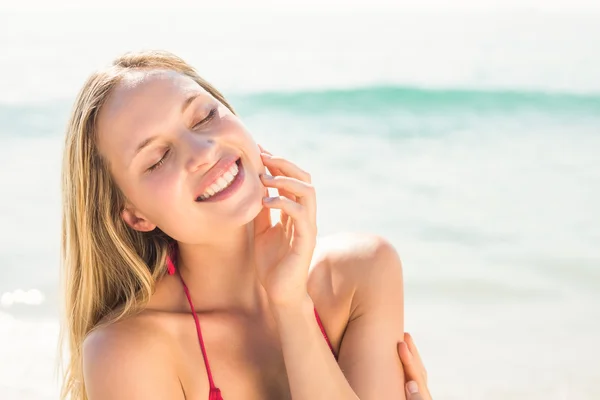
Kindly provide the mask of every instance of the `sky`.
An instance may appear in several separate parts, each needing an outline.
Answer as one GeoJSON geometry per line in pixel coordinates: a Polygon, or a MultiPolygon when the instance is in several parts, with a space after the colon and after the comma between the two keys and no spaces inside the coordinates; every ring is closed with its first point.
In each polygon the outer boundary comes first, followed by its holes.
{"type": "Polygon", "coordinates": [[[436,87],[501,88],[600,93],[600,58],[597,47],[600,30],[600,0],[418,0],[284,0],[187,0],[67,0],[0,0],[0,45],[3,62],[0,68],[0,103],[71,97],[90,72],[125,51],[147,48],[161,48],[174,52],[195,65],[221,88],[238,92],[323,87],[344,87],[383,84],[436,87]]]}
{"type": "Polygon", "coordinates": [[[402,8],[440,10],[467,10],[510,9],[547,10],[562,12],[572,10],[600,10],[600,2],[595,0],[417,0],[284,0],[221,0],[217,1],[155,0],[93,0],[57,0],[50,2],[46,0],[23,0],[8,2],[0,5],[0,10],[13,9],[17,10],[48,9],[77,9],[114,7],[119,8],[141,7],[146,8],[182,7],[192,9],[243,9],[281,11],[285,10],[314,8],[314,11],[352,9],[395,9],[402,8]]]}

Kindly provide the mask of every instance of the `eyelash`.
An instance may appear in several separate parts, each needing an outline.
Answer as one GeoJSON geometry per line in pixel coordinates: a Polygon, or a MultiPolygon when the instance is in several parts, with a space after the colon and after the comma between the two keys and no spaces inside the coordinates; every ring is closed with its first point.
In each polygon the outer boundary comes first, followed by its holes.
{"type": "Polygon", "coordinates": [[[149,167],[147,171],[150,172],[152,172],[163,164],[167,157],[170,152],[170,150],[167,150],[164,154],[162,158],[156,163],[149,167]]]}
{"type": "MultiPolygon", "coordinates": [[[[217,110],[216,108],[213,108],[205,118],[193,126],[193,129],[195,129],[199,126],[208,122],[209,122],[215,117],[217,110]]],[[[171,150],[167,150],[161,159],[156,163],[149,167],[147,171],[151,172],[155,170],[161,166],[165,161],[171,150]]]]}
{"type": "Polygon", "coordinates": [[[199,122],[195,124],[194,123],[193,129],[195,129],[201,125],[206,124],[206,123],[211,121],[215,116],[217,111],[217,108],[213,108],[205,118],[199,122]]]}

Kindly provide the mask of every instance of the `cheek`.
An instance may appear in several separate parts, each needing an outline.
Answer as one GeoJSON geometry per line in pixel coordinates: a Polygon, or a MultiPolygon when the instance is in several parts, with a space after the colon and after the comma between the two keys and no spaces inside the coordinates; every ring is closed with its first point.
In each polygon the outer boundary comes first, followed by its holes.
{"type": "Polygon", "coordinates": [[[264,169],[264,165],[261,158],[260,154],[260,150],[257,144],[251,135],[247,133],[245,140],[246,140],[245,151],[246,155],[255,169],[260,172],[264,169]]]}
{"type": "Polygon", "coordinates": [[[233,142],[237,148],[241,149],[250,163],[253,169],[261,173],[265,170],[260,155],[260,150],[253,136],[238,118],[232,114],[228,114],[221,119],[220,124],[220,128],[226,136],[228,141],[233,142]]]}
{"type": "Polygon", "coordinates": [[[141,210],[147,210],[146,214],[155,223],[160,224],[162,220],[168,219],[169,215],[169,210],[173,210],[177,201],[177,197],[179,192],[176,177],[168,173],[164,173],[151,178],[142,184],[137,194],[137,202],[141,210]]]}

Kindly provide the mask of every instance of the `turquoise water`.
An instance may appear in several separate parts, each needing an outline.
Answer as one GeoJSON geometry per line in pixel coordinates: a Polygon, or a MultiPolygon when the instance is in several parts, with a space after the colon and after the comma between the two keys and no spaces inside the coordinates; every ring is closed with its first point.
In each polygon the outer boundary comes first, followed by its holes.
{"type": "MultiPolygon", "coordinates": [[[[321,235],[347,230],[371,231],[389,237],[399,249],[405,264],[407,325],[421,340],[433,374],[432,383],[446,399],[467,389],[475,399],[500,390],[493,377],[501,366],[513,368],[513,376],[528,375],[534,359],[548,357],[546,345],[570,339],[578,354],[544,360],[544,367],[561,376],[567,362],[596,364],[595,339],[600,332],[597,290],[600,286],[600,160],[600,96],[504,91],[441,90],[381,86],[350,89],[230,95],[232,103],[257,140],[275,152],[288,156],[312,173],[319,196],[319,222],[321,235]],[[470,353],[458,370],[453,365],[456,354],[439,340],[459,341],[470,353]],[[458,371],[471,371],[476,363],[489,365],[476,386],[469,386],[458,371]],[[501,361],[502,352],[515,347],[532,359],[501,361]],[[525,331],[510,340],[516,329],[525,331]]],[[[59,172],[62,135],[71,101],[0,106],[0,141],[4,154],[0,162],[0,178],[8,196],[2,196],[0,256],[4,263],[1,282],[3,334],[30,337],[39,326],[56,333],[59,227],[59,172]]],[[[587,378],[573,375],[564,392],[598,393],[597,373],[590,369],[587,378]]],[[[520,382],[521,392],[533,388],[555,394],[557,383],[541,373],[531,381],[520,382]]],[[[46,361],[33,368],[43,377],[54,354],[48,338],[37,342],[35,354],[46,361]]],[[[29,368],[6,371],[3,380],[12,393],[21,393],[13,385],[29,368]]],[[[8,358],[17,357],[16,347],[1,347],[8,358]]],[[[50,384],[31,398],[54,393],[50,384]]]]}
{"type": "Polygon", "coordinates": [[[5,40],[6,52],[15,62],[0,67],[7,80],[0,81],[0,181],[3,195],[0,199],[0,366],[0,399],[56,399],[56,386],[52,376],[57,327],[60,208],[59,178],[64,128],[75,91],[95,63],[104,63],[126,47],[164,47],[184,55],[224,92],[258,142],[298,163],[312,174],[319,202],[318,221],[321,235],[344,231],[367,231],[384,235],[396,245],[404,262],[406,297],[406,328],[415,334],[429,370],[433,394],[439,399],[594,399],[600,397],[597,338],[600,334],[600,196],[600,60],[595,49],[600,32],[591,15],[479,15],[397,14],[350,16],[337,13],[313,17],[310,30],[301,30],[310,16],[294,19],[287,14],[273,20],[281,35],[277,37],[255,20],[229,16],[236,22],[218,40],[211,36],[218,22],[193,25],[189,15],[170,31],[153,28],[160,15],[145,14],[139,30],[127,36],[119,15],[111,32],[104,32],[96,19],[67,18],[57,25],[58,14],[46,18],[40,11],[1,19],[0,32],[22,35],[21,42],[5,40]],[[36,39],[28,28],[38,23],[48,34],[36,39]],[[334,20],[338,35],[327,34],[334,20]]]}
{"type": "Polygon", "coordinates": [[[592,94],[574,94],[566,93],[489,90],[431,89],[412,87],[386,86],[376,86],[351,89],[325,90],[302,92],[276,92],[255,94],[237,99],[238,106],[251,112],[258,112],[268,110],[282,110],[297,114],[324,115],[337,112],[346,113],[358,113],[362,115],[368,112],[384,113],[388,112],[399,113],[437,114],[445,112],[452,113],[470,113],[503,114],[535,111],[548,114],[556,112],[562,114],[596,115],[600,110],[600,95],[592,94]]]}

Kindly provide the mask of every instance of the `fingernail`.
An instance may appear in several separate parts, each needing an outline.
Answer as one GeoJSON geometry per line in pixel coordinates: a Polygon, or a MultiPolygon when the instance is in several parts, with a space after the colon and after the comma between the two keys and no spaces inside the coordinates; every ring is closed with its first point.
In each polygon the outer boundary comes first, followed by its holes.
{"type": "Polygon", "coordinates": [[[403,351],[407,350],[405,349],[406,345],[406,342],[401,342],[399,343],[398,344],[398,349],[402,350],[403,351]]]}
{"type": "Polygon", "coordinates": [[[263,153],[265,152],[261,153],[261,156],[268,158],[271,158],[271,155],[267,153],[263,153]]]}
{"type": "Polygon", "coordinates": [[[264,197],[263,200],[263,202],[268,203],[272,201],[273,201],[274,198],[272,197],[264,197]]]}
{"type": "Polygon", "coordinates": [[[418,393],[418,386],[416,382],[414,381],[409,381],[406,386],[407,386],[407,389],[410,394],[414,394],[418,393]]]}
{"type": "Polygon", "coordinates": [[[268,180],[270,180],[274,178],[270,175],[264,174],[262,174],[262,178],[268,180]]]}

